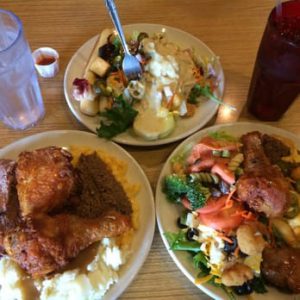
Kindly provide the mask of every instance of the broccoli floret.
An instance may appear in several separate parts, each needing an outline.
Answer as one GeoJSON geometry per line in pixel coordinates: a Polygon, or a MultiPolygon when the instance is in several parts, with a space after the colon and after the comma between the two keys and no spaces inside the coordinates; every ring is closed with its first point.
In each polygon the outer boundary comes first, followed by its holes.
{"type": "Polygon", "coordinates": [[[176,202],[180,199],[179,198],[187,193],[188,189],[185,178],[181,176],[174,174],[165,177],[164,188],[164,192],[169,200],[176,202]]]}
{"type": "Polygon", "coordinates": [[[172,174],[165,177],[164,188],[164,192],[169,200],[174,202],[179,203],[182,196],[186,196],[190,202],[192,210],[198,209],[204,205],[208,196],[205,190],[200,183],[194,183],[188,182],[185,176],[181,176],[176,174],[172,174]]]}
{"type": "Polygon", "coordinates": [[[203,206],[204,206],[205,202],[206,202],[207,196],[202,188],[201,184],[197,183],[196,184],[190,183],[189,184],[189,189],[186,195],[186,196],[188,199],[190,201],[192,210],[195,210],[203,206]]]}

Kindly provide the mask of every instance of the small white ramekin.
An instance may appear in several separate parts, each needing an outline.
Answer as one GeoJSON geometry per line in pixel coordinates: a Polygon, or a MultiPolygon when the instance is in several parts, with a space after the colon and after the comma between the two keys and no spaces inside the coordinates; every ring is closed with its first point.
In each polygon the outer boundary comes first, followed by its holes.
{"type": "Polygon", "coordinates": [[[54,49],[49,47],[43,47],[36,49],[32,54],[35,67],[38,73],[41,77],[47,78],[51,78],[53,77],[58,73],[59,69],[59,56],[58,52],[54,49]]]}

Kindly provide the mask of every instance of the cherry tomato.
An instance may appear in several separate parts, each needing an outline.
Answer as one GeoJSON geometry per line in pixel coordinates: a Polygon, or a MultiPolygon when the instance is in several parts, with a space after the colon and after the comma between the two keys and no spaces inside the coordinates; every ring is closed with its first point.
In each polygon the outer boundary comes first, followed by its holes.
{"type": "Polygon", "coordinates": [[[200,222],[207,226],[212,228],[216,230],[228,231],[236,228],[242,223],[243,219],[242,215],[241,214],[243,210],[243,208],[240,203],[233,202],[235,203],[231,206],[233,207],[226,208],[224,207],[218,210],[214,211],[210,213],[199,213],[198,217],[200,222]]]}
{"type": "Polygon", "coordinates": [[[227,196],[223,196],[219,198],[209,198],[209,199],[203,207],[196,210],[199,213],[203,214],[207,214],[219,211],[220,209],[224,207],[226,202],[227,196]]]}

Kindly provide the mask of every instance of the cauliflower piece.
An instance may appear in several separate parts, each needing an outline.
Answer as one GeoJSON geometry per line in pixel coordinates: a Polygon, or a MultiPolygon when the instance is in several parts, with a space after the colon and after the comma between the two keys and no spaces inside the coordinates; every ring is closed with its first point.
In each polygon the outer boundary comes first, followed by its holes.
{"type": "Polygon", "coordinates": [[[140,100],[144,97],[145,91],[145,85],[139,81],[136,80],[132,80],[128,85],[128,90],[131,96],[132,97],[136,99],[140,99],[140,100]]]}

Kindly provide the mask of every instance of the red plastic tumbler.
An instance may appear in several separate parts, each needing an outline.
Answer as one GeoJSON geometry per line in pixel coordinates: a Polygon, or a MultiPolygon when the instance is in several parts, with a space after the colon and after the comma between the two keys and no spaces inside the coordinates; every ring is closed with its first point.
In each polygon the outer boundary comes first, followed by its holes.
{"type": "Polygon", "coordinates": [[[257,55],[256,61],[250,85],[247,104],[250,112],[259,119],[265,121],[277,121],[284,114],[300,92],[300,0],[294,0],[282,3],[280,11],[275,8],[270,13],[257,55]]]}

